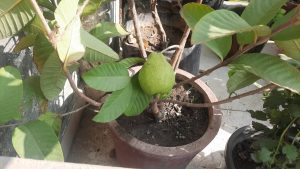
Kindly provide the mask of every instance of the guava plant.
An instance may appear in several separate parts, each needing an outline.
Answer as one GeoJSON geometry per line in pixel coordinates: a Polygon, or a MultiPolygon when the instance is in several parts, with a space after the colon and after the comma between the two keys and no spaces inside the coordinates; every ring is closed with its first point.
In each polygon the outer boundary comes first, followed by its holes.
{"type": "MultiPolygon", "coordinates": [[[[127,116],[138,115],[151,104],[155,117],[160,117],[157,105],[165,101],[195,108],[208,107],[224,103],[278,86],[300,93],[300,74],[296,65],[289,62],[299,62],[300,17],[299,6],[281,17],[274,23],[269,24],[288,0],[252,0],[241,16],[227,10],[214,10],[208,6],[197,3],[191,3],[183,6],[180,13],[188,25],[179,46],[171,61],[172,68],[162,54],[158,52],[150,54],[148,59],[143,51],[141,57],[122,59],[106,44],[109,38],[128,34],[120,25],[106,22],[100,23],[89,31],[84,30],[81,25],[81,17],[93,12],[105,1],[88,0],[84,1],[72,0],[51,1],[45,0],[6,0],[0,4],[0,38],[4,38],[14,35],[20,31],[26,33],[15,47],[16,52],[28,47],[33,47],[33,60],[39,72],[38,76],[22,79],[18,70],[10,65],[0,69],[0,120],[2,124],[12,121],[16,121],[12,140],[14,148],[20,157],[53,160],[63,160],[63,155],[58,138],[60,119],[64,114],[48,112],[44,105],[58,96],[67,80],[76,94],[90,105],[99,106],[99,113],[92,119],[97,122],[109,122],[116,119],[123,114],[127,116]],[[172,88],[188,83],[209,74],[220,67],[230,65],[227,89],[230,94],[229,98],[213,103],[189,103],[166,99],[172,88]],[[192,78],[181,82],[174,85],[175,79],[174,71],[178,66],[186,40],[190,31],[192,31],[191,42],[195,44],[205,44],[220,57],[221,62],[215,66],[192,78]],[[79,91],[71,76],[72,71],[76,71],[79,63],[84,60],[90,62],[102,62],[99,66],[93,68],[80,76],[88,86],[98,90],[111,93],[103,104],[92,99],[79,91]],[[22,117],[23,99],[32,99],[37,98],[42,108],[41,116],[35,121],[17,123],[22,117]],[[288,61],[275,56],[260,53],[244,54],[249,50],[271,39],[290,57],[288,61]],[[271,83],[261,88],[231,97],[234,92],[253,83],[261,78],[271,83]],[[136,65],[143,65],[140,72],[134,75],[130,75],[128,69],[136,65]],[[228,55],[234,39],[239,43],[239,49],[228,55]]],[[[140,49],[144,51],[140,35],[135,9],[134,0],[128,0],[132,13],[140,49]]]]}

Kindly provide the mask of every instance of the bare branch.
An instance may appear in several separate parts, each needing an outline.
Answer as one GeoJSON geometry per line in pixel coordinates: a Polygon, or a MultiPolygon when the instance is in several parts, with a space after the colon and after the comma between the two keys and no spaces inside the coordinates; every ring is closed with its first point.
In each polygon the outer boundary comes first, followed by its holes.
{"type": "Polygon", "coordinates": [[[72,111],[61,114],[57,114],[61,117],[62,117],[76,113],[78,113],[79,112],[92,104],[89,103],[84,105],[83,106],[76,109],[72,111]]]}
{"type": "Polygon", "coordinates": [[[208,75],[214,71],[224,66],[226,66],[243,54],[247,52],[253,48],[257,46],[267,42],[270,38],[271,37],[284,30],[295,24],[298,20],[297,17],[293,17],[293,18],[289,20],[289,21],[274,29],[270,35],[266,37],[264,37],[258,40],[257,42],[246,46],[240,50],[239,50],[230,57],[229,57],[222,62],[209,69],[208,69],[202,73],[190,79],[188,79],[179,83],[174,86],[175,88],[187,83],[189,83],[204,76],[208,75]]]}
{"type": "Polygon", "coordinates": [[[139,47],[142,57],[146,59],[147,58],[147,54],[146,53],[144,44],[141,33],[140,29],[140,25],[138,20],[137,15],[135,4],[135,1],[133,0],[128,0],[129,5],[132,12],[133,20],[136,36],[136,37],[139,47]]]}
{"type": "Polygon", "coordinates": [[[176,70],[177,69],[179,64],[181,60],[182,54],[187,40],[191,30],[190,31],[190,27],[189,29],[187,25],[184,31],[183,35],[180,41],[179,48],[176,50],[171,62],[171,64],[174,70],[176,70]]]}
{"type": "Polygon", "coordinates": [[[90,98],[83,93],[79,91],[76,85],[71,76],[70,72],[66,69],[64,69],[65,74],[73,90],[76,94],[87,102],[94,106],[98,107],[101,106],[101,103],[98,102],[90,98]]]}
{"type": "Polygon", "coordinates": [[[30,0],[31,3],[39,19],[41,20],[43,27],[44,28],[49,39],[51,40],[53,36],[52,33],[52,32],[43,14],[43,13],[37,3],[36,0],[30,0]]]}
{"type": "Polygon", "coordinates": [[[219,101],[210,103],[201,103],[197,104],[193,103],[183,102],[175,100],[162,100],[159,102],[167,102],[176,104],[193,108],[197,108],[210,107],[217,105],[218,105],[231,102],[234,100],[249,96],[259,93],[260,93],[268,89],[271,89],[276,87],[277,86],[273,84],[269,84],[261,88],[257,89],[232,97],[219,101]]]}
{"type": "Polygon", "coordinates": [[[162,43],[163,47],[165,47],[167,40],[166,32],[165,31],[162,25],[160,18],[158,14],[157,7],[157,0],[150,0],[152,15],[154,19],[154,20],[157,25],[162,37],[162,43]]]}

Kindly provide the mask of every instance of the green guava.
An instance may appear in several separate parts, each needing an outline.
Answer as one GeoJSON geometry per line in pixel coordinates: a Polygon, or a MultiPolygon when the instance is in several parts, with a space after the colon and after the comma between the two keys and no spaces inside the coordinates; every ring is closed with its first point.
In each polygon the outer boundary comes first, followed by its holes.
{"type": "Polygon", "coordinates": [[[140,85],[143,91],[148,94],[151,95],[164,95],[169,94],[172,89],[172,88],[175,83],[175,73],[172,68],[170,64],[166,61],[164,54],[154,52],[149,55],[148,59],[145,63],[140,71],[138,76],[140,85]]]}

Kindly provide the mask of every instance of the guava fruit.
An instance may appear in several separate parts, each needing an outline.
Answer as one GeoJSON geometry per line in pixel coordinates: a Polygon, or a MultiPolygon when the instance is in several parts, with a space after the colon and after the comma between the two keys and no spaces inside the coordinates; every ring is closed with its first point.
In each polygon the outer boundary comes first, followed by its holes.
{"type": "Polygon", "coordinates": [[[138,76],[139,82],[141,87],[144,92],[150,95],[165,95],[170,93],[175,82],[175,73],[172,68],[170,64],[166,61],[164,54],[154,52],[149,55],[148,59],[143,66],[140,71],[138,76]]]}

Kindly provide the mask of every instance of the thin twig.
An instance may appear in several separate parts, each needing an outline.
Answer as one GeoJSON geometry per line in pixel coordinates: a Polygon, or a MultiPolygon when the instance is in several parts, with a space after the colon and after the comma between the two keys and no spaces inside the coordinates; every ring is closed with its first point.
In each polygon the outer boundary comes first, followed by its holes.
{"type": "Polygon", "coordinates": [[[70,72],[66,69],[64,69],[65,74],[74,92],[80,97],[92,105],[97,107],[101,106],[101,103],[98,102],[90,98],[83,93],[79,91],[76,85],[71,76],[70,72]]]}
{"type": "Polygon", "coordinates": [[[190,29],[187,25],[184,31],[183,35],[180,41],[179,48],[176,50],[172,60],[171,64],[174,70],[176,70],[178,67],[179,63],[181,60],[182,54],[187,40],[191,30],[190,29]]]}
{"type": "Polygon", "coordinates": [[[30,0],[31,3],[37,15],[41,21],[44,28],[48,37],[52,43],[53,39],[52,39],[53,37],[52,32],[43,14],[43,13],[37,3],[36,0],[30,0]]]}
{"type": "Polygon", "coordinates": [[[208,75],[214,71],[224,66],[226,66],[243,54],[247,52],[253,48],[257,46],[267,42],[270,38],[271,37],[295,24],[298,20],[296,17],[291,18],[289,21],[274,29],[270,35],[266,37],[264,37],[258,40],[257,42],[246,46],[240,50],[239,50],[230,57],[226,59],[222,62],[209,69],[208,69],[202,73],[190,79],[188,79],[179,83],[174,86],[175,88],[180,86],[184,84],[192,82],[204,76],[208,75]]]}
{"type": "Polygon", "coordinates": [[[154,18],[154,20],[157,25],[162,37],[162,45],[164,48],[167,42],[167,38],[166,33],[162,25],[160,18],[158,14],[157,7],[157,0],[150,0],[150,4],[153,18],[154,18]]]}
{"type": "Polygon", "coordinates": [[[78,15],[76,16],[80,16],[84,10],[84,9],[89,2],[91,0],[85,0],[81,6],[82,7],[79,7],[76,14],[78,15]]]}
{"type": "MultiPolygon", "coordinates": [[[[4,125],[0,125],[0,128],[4,128],[13,127],[20,125],[22,125],[26,123],[28,123],[28,121],[24,122],[18,122],[10,124],[4,125]]],[[[29,122],[30,122],[30,121],[29,120],[29,122]]]]}
{"type": "Polygon", "coordinates": [[[219,101],[210,103],[201,103],[197,104],[193,103],[183,102],[175,100],[162,100],[159,102],[167,102],[176,104],[193,108],[197,108],[210,107],[217,105],[218,105],[231,102],[234,100],[238,99],[252,95],[263,92],[264,91],[267,89],[271,89],[276,87],[277,86],[273,84],[269,84],[265,86],[264,87],[246,92],[242,94],[219,101]]]}
{"type": "Polygon", "coordinates": [[[83,106],[76,109],[72,111],[61,114],[57,114],[61,117],[62,117],[73,114],[79,112],[92,104],[89,103],[87,104],[86,104],[83,106]]]}
{"type": "Polygon", "coordinates": [[[141,33],[140,29],[140,25],[137,17],[137,13],[136,9],[135,2],[134,0],[128,0],[129,5],[132,12],[133,20],[133,22],[135,30],[136,37],[139,47],[142,57],[146,59],[147,58],[147,54],[146,53],[144,44],[141,33]]]}

